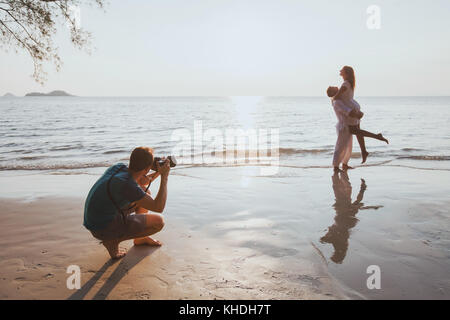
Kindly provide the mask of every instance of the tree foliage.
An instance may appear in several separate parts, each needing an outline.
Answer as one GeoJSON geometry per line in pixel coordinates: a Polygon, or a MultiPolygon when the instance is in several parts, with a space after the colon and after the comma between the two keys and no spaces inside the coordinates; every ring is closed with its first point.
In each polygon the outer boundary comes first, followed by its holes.
{"type": "Polygon", "coordinates": [[[104,0],[0,0],[0,46],[7,51],[11,47],[16,53],[20,50],[25,50],[32,59],[34,66],[33,78],[40,83],[44,83],[46,74],[43,68],[43,62],[50,62],[54,64],[57,70],[59,70],[62,62],[58,52],[58,48],[54,42],[54,37],[57,31],[57,26],[65,24],[70,31],[70,38],[73,45],[78,48],[83,48],[89,50],[91,37],[91,34],[81,28],[74,13],[74,9],[79,8],[82,2],[94,4],[103,9],[104,0]]]}

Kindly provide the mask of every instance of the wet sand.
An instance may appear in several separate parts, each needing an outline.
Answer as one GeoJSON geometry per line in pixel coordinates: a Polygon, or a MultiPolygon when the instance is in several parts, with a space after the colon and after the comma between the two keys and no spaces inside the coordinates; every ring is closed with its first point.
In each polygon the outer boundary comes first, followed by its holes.
{"type": "Polygon", "coordinates": [[[163,247],[133,246],[132,241],[126,241],[120,246],[129,249],[127,254],[122,260],[110,260],[106,250],[81,226],[82,200],[70,198],[44,198],[25,202],[16,200],[0,200],[1,211],[0,222],[1,227],[0,238],[1,253],[0,272],[0,299],[237,299],[321,299],[340,298],[344,296],[325,270],[320,267],[320,260],[314,263],[315,257],[308,261],[299,261],[300,271],[293,272],[280,266],[279,261],[257,255],[252,249],[227,247],[216,240],[206,238],[198,233],[190,231],[175,219],[167,217],[165,229],[154,237],[163,242],[163,247]],[[67,290],[66,281],[69,276],[66,272],[68,265],[78,265],[81,270],[81,290],[67,290]]]}
{"type": "MultiPolygon", "coordinates": [[[[281,167],[277,175],[267,177],[259,175],[259,169],[254,167],[190,168],[173,170],[169,183],[169,196],[165,214],[165,229],[154,237],[165,243],[161,248],[133,247],[131,240],[122,244],[130,250],[124,259],[112,262],[106,251],[82,225],[84,197],[103,169],[82,171],[2,172],[0,228],[0,299],[267,299],[395,299],[450,299],[450,261],[449,190],[450,172],[445,170],[426,170],[385,165],[359,167],[345,175],[333,176],[330,168],[297,169],[281,167]],[[68,290],[66,285],[68,265],[79,265],[82,273],[80,291],[68,290]],[[366,287],[367,269],[371,264],[381,267],[381,290],[370,290],[366,287]]],[[[152,192],[157,192],[158,183],[153,183],[152,192]]]]}

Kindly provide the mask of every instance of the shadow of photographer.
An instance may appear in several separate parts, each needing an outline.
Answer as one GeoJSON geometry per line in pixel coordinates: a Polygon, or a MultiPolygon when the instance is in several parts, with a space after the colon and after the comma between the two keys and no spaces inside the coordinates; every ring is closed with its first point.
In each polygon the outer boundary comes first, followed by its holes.
{"type": "MultiPolygon", "coordinates": [[[[152,254],[156,250],[160,247],[152,246],[133,246],[128,251],[125,257],[121,259],[119,264],[116,268],[106,280],[105,282],[92,298],[94,300],[105,300],[111,292],[125,275],[134,267],[144,259],[152,254]]],[[[69,297],[68,300],[82,300],[92,289],[99,280],[109,268],[116,264],[120,260],[114,260],[110,259],[78,290],[69,297]]]]}

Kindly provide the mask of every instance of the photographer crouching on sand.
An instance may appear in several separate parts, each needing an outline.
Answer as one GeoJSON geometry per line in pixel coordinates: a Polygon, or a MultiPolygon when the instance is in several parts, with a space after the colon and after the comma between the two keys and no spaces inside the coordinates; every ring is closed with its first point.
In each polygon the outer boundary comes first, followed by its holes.
{"type": "Polygon", "coordinates": [[[161,214],[165,207],[167,196],[167,183],[170,170],[170,166],[174,166],[171,159],[159,159],[154,157],[152,148],[138,147],[133,150],[131,154],[128,167],[122,163],[116,164],[107,169],[92,187],[86,199],[84,213],[84,225],[106,248],[113,259],[122,258],[127,252],[119,248],[119,243],[126,240],[134,239],[134,245],[143,245],[160,246],[161,242],[149,236],[160,231],[165,225],[161,214]],[[157,195],[154,200],[147,191],[150,183],[161,175],[160,187],[157,195]],[[155,170],[153,174],[147,175],[150,170],[155,170]],[[149,210],[157,213],[148,213],[149,210]]]}

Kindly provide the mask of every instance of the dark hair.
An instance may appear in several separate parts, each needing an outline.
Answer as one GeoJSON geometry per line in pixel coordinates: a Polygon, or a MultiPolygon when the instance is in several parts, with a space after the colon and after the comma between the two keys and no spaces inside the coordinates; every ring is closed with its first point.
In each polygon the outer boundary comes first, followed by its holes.
{"type": "Polygon", "coordinates": [[[153,164],[153,151],[151,148],[145,147],[137,147],[132,151],[129,162],[129,169],[135,172],[140,171],[149,167],[153,164]]]}
{"type": "Polygon", "coordinates": [[[326,92],[328,97],[332,97],[335,96],[336,92],[337,94],[336,89],[336,87],[334,87],[330,86],[330,88],[329,86],[326,92]]]}
{"type": "Polygon", "coordinates": [[[355,74],[353,68],[349,66],[344,66],[343,69],[347,75],[348,77],[348,79],[347,79],[350,83],[353,90],[354,90],[356,82],[355,78],[355,74]]]}

